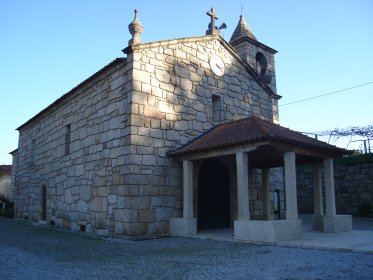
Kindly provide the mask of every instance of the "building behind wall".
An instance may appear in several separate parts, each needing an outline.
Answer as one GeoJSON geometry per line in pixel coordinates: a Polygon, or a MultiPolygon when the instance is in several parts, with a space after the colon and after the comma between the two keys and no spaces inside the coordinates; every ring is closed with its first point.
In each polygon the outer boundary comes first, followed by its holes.
{"type": "MultiPolygon", "coordinates": [[[[139,38],[142,28],[137,16],[130,26],[133,37],[124,51],[126,56],[114,60],[19,127],[19,147],[14,153],[13,185],[15,189],[15,215],[19,218],[26,218],[36,221],[44,220],[57,226],[78,230],[83,230],[101,235],[130,238],[134,239],[168,234],[170,218],[182,216],[182,164],[171,157],[167,153],[197,138],[218,124],[254,116],[275,123],[279,123],[275,73],[274,62],[275,50],[257,41],[242,15],[229,43],[217,34],[148,43],[142,43],[139,38]]],[[[230,184],[229,220],[231,226],[237,215],[235,180],[236,172],[233,158],[218,158],[229,174],[230,184]]],[[[262,215],[262,196],[260,170],[251,175],[250,206],[253,217],[262,215]]],[[[282,172],[272,169],[271,190],[282,190],[282,172]]],[[[199,168],[205,163],[202,159],[196,165],[194,172],[199,173],[199,168]]],[[[198,214],[198,202],[194,213],[198,214]]],[[[194,198],[198,199],[198,188],[194,198]]]]}
{"type": "Polygon", "coordinates": [[[4,196],[3,197],[8,199],[12,199],[12,193],[10,188],[11,184],[11,176],[12,166],[10,165],[0,165],[0,196],[4,196]]]}

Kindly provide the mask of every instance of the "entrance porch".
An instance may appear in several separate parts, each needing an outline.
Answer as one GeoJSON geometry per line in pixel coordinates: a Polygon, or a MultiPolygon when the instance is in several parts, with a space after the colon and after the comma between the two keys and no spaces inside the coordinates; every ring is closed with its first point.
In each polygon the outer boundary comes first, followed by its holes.
{"type": "Polygon", "coordinates": [[[195,236],[198,230],[209,228],[233,227],[233,235],[235,240],[271,243],[298,239],[302,238],[302,222],[298,217],[296,187],[296,164],[314,164],[315,213],[313,220],[313,228],[326,232],[335,232],[348,231],[352,229],[351,215],[336,215],[334,188],[333,158],[350,152],[344,150],[255,117],[245,119],[218,125],[207,133],[170,154],[172,156],[183,162],[183,216],[179,218],[171,218],[170,223],[170,236],[195,236]],[[274,220],[272,209],[270,186],[270,168],[282,167],[284,174],[286,210],[285,219],[274,220]],[[250,200],[250,191],[249,176],[253,168],[260,169],[262,175],[261,182],[263,193],[262,220],[252,220],[249,204],[250,200]],[[217,159],[228,158],[234,158],[235,176],[233,182],[235,186],[237,207],[233,224],[229,224],[227,217],[232,216],[232,212],[227,213],[230,199],[223,199],[230,194],[223,186],[230,183],[225,182],[224,168],[220,167],[217,159]],[[324,169],[325,182],[325,212],[323,208],[323,196],[321,190],[320,170],[322,165],[324,169]],[[201,160],[210,161],[209,166],[194,171],[195,167],[201,160]],[[215,179],[208,180],[200,174],[205,172],[209,178],[215,175],[215,179]],[[198,193],[197,201],[194,198],[194,191],[197,187],[198,193]],[[199,205],[195,213],[195,203],[199,205]]]}

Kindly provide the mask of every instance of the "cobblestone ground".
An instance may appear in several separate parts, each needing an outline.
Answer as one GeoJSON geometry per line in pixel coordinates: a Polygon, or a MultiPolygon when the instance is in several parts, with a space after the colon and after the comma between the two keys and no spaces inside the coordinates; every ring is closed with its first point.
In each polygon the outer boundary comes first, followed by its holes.
{"type": "Polygon", "coordinates": [[[22,223],[12,219],[0,218],[0,279],[373,279],[373,254],[366,254],[266,246],[258,246],[238,243],[211,241],[182,238],[165,238],[143,241],[134,241],[104,240],[69,232],[42,227],[37,227],[22,223]]]}

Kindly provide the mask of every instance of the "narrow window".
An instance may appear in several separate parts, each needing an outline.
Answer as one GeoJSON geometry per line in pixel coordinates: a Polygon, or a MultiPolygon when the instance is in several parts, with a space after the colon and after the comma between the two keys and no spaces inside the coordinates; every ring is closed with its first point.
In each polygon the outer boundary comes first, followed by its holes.
{"type": "Polygon", "coordinates": [[[44,184],[42,187],[42,205],[41,220],[46,221],[47,219],[47,188],[44,184]]]}
{"type": "Polygon", "coordinates": [[[67,124],[69,125],[66,125],[65,130],[65,155],[71,154],[70,153],[70,148],[71,132],[71,124],[67,124]]]}
{"type": "Polygon", "coordinates": [[[36,139],[33,139],[30,146],[30,154],[29,163],[31,166],[34,165],[35,159],[35,153],[36,139]]]}
{"type": "Polygon", "coordinates": [[[223,104],[222,99],[220,96],[216,95],[212,95],[212,121],[216,122],[218,121],[222,121],[223,119],[223,104]]]}

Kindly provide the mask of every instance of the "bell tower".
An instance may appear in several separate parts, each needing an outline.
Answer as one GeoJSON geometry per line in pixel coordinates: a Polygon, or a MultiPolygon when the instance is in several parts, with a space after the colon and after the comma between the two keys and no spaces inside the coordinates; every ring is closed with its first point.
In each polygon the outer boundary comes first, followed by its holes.
{"type": "Polygon", "coordinates": [[[241,58],[247,62],[256,72],[262,81],[265,83],[276,93],[276,86],[275,63],[274,55],[277,51],[261,43],[257,40],[248,24],[245,19],[243,15],[241,15],[238,23],[235,29],[229,42],[236,50],[240,54],[241,58]]]}

